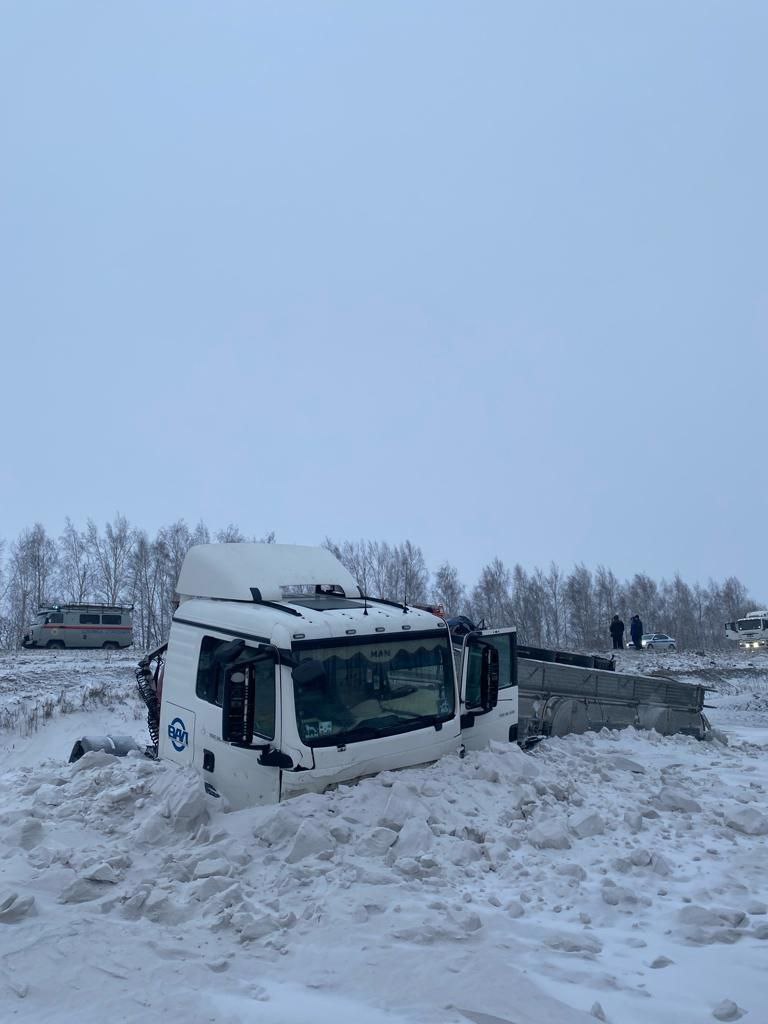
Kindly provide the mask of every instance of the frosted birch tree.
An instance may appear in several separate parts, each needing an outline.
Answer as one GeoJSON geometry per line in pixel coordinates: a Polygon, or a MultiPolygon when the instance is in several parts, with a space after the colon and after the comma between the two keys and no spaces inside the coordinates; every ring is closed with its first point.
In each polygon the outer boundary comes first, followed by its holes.
{"type": "Polygon", "coordinates": [[[111,605],[117,605],[130,599],[131,558],[134,541],[134,532],[124,516],[117,514],[112,522],[106,524],[103,536],[99,531],[95,523],[89,519],[87,523],[87,545],[94,572],[93,594],[97,601],[111,605]]]}

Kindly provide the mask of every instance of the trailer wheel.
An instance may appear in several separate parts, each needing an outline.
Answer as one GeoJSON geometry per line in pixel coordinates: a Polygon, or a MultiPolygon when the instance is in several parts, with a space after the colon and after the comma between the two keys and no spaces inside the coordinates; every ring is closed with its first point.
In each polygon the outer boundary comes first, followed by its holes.
{"type": "Polygon", "coordinates": [[[59,639],[52,639],[47,642],[47,649],[63,649],[65,645],[63,641],[59,639]]]}
{"type": "Polygon", "coordinates": [[[114,641],[105,641],[102,645],[102,650],[116,650],[119,648],[119,644],[114,641]]]}

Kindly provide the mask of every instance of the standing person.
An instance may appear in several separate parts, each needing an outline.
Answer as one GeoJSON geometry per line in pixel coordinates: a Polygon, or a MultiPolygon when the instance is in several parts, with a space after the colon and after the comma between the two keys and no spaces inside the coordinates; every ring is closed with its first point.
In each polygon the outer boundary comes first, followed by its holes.
{"type": "Polygon", "coordinates": [[[615,614],[610,624],[609,630],[613,643],[613,649],[624,649],[623,637],[625,629],[624,622],[619,618],[618,614],[615,614]]]}
{"type": "Polygon", "coordinates": [[[631,620],[630,629],[631,640],[636,650],[640,650],[642,646],[641,641],[643,633],[643,624],[638,614],[634,614],[631,620]]]}

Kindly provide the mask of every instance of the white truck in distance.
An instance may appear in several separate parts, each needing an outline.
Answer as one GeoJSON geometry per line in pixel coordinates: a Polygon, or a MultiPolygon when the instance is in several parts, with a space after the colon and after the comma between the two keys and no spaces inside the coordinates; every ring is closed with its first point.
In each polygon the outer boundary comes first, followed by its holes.
{"type": "Polygon", "coordinates": [[[744,649],[756,649],[768,646],[768,610],[749,612],[745,617],[725,624],[725,631],[727,639],[738,641],[738,646],[744,649]]]}

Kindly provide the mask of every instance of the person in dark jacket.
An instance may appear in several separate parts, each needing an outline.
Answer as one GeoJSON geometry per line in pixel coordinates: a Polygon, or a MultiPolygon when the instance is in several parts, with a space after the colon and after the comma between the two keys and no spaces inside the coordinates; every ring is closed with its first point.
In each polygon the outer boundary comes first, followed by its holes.
{"type": "Polygon", "coordinates": [[[638,614],[634,614],[631,620],[630,629],[631,640],[636,650],[640,650],[642,646],[641,641],[643,633],[643,624],[638,614]]]}
{"type": "Polygon", "coordinates": [[[624,622],[619,618],[618,614],[615,614],[610,624],[609,630],[613,643],[613,649],[624,649],[623,637],[625,629],[624,622]]]}

